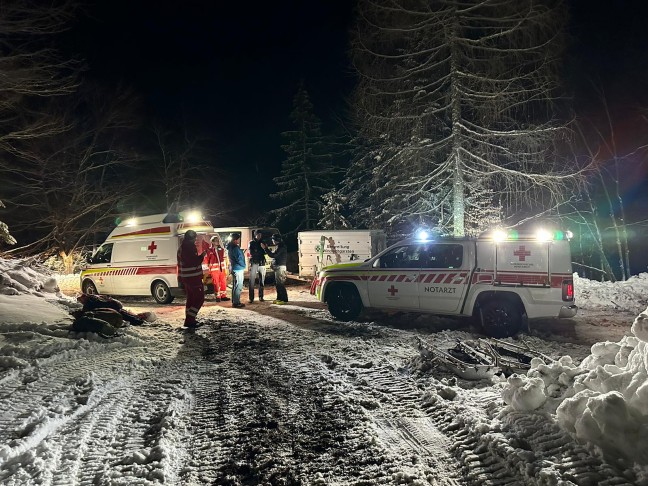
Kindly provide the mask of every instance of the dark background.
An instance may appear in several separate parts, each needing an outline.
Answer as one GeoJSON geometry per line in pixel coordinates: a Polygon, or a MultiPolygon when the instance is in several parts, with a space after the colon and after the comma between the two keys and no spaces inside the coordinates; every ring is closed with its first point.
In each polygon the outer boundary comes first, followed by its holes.
{"type": "Polygon", "coordinates": [[[223,172],[231,187],[230,196],[243,198],[245,218],[262,208],[275,207],[268,195],[277,189],[271,179],[279,174],[283,157],[281,132],[291,129],[289,116],[300,79],[304,81],[318,116],[328,125],[344,118],[348,99],[354,84],[348,61],[348,32],[351,26],[353,2],[340,0],[283,0],[279,2],[229,2],[199,1],[167,2],[114,0],[87,6],[80,22],[65,36],[68,52],[86,59],[89,69],[84,76],[104,82],[131,84],[144,103],[146,124],[161,123],[180,134],[185,129],[197,137],[210,140],[213,153],[205,163],[223,172]]]}
{"type": "MultiPolygon", "coordinates": [[[[291,129],[289,117],[298,83],[303,79],[318,116],[328,125],[348,123],[347,104],[355,83],[348,56],[350,31],[353,27],[353,0],[285,0],[278,2],[221,2],[189,0],[182,3],[114,0],[88,4],[81,13],[79,22],[64,36],[67,54],[85,58],[89,68],[84,76],[108,84],[122,83],[133,86],[144,108],[142,116],[145,125],[161,124],[180,133],[184,130],[210,141],[211,152],[203,162],[221,172],[241,223],[263,220],[264,211],[277,205],[268,195],[277,189],[271,179],[279,174],[283,157],[281,132],[291,129]]],[[[563,68],[565,88],[577,116],[597,118],[604,110],[595,89],[602,89],[618,123],[620,139],[630,148],[636,141],[638,107],[648,106],[648,35],[644,34],[648,16],[648,2],[637,0],[615,1],[572,0],[568,4],[570,12],[568,45],[563,68]]],[[[639,160],[624,182],[626,209],[635,216],[645,213],[647,177],[639,160]]]]}

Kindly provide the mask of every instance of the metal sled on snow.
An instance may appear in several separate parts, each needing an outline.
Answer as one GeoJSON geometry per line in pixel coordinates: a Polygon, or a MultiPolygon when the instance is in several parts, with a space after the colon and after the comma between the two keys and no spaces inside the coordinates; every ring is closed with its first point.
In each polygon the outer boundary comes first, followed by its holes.
{"type": "Polygon", "coordinates": [[[429,343],[417,336],[419,352],[424,359],[428,359],[438,363],[461,378],[472,380],[488,379],[497,374],[508,376],[514,373],[526,373],[530,368],[532,358],[540,358],[546,363],[553,361],[553,359],[532,349],[526,345],[521,346],[492,338],[463,341],[458,341],[453,348],[442,349],[429,343]]]}

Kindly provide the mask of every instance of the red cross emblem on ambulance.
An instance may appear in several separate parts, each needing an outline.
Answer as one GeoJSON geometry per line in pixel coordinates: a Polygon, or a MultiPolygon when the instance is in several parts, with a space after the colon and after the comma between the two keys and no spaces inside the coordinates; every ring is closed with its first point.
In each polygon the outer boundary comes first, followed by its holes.
{"type": "Polygon", "coordinates": [[[393,286],[393,283],[390,288],[386,290],[391,294],[392,297],[396,296],[395,295],[398,291],[398,289],[393,286]]]}
{"type": "Polygon", "coordinates": [[[152,241],[150,245],[146,248],[150,251],[150,254],[153,254],[155,249],[157,249],[157,245],[155,245],[155,241],[152,241]]]}
{"type": "Polygon", "coordinates": [[[518,256],[520,262],[526,261],[526,257],[531,255],[531,252],[528,250],[526,250],[525,246],[520,246],[518,249],[513,252],[514,256],[518,256]]]}

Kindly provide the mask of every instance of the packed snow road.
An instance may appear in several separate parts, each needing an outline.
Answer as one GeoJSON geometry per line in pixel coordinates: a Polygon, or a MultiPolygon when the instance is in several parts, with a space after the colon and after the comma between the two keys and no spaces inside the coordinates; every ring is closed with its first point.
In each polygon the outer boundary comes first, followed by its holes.
{"type": "MultiPolygon", "coordinates": [[[[499,414],[504,405],[498,383],[464,381],[421,358],[416,346],[416,335],[440,345],[475,336],[464,324],[442,319],[423,324],[407,315],[345,324],[332,320],[326,311],[303,292],[291,292],[291,304],[283,307],[260,302],[240,309],[208,301],[199,316],[205,325],[192,333],[182,331],[183,301],[167,306],[152,305],[148,300],[125,301],[126,307],[136,312],[154,309],[159,319],[154,323],[127,329],[123,336],[107,341],[77,340],[78,345],[61,353],[52,352],[0,376],[0,406],[4,411],[0,430],[0,483],[10,485],[129,484],[193,484],[360,485],[386,484],[445,485],[476,484],[556,484],[632,484],[624,476],[585,451],[542,414],[499,414]]],[[[525,336],[526,341],[546,354],[584,357],[590,346],[525,336]]]]}

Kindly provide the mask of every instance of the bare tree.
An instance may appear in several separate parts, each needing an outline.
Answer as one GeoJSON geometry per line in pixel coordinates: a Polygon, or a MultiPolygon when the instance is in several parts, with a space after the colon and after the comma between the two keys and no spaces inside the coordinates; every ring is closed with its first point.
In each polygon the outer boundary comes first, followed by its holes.
{"type": "Polygon", "coordinates": [[[230,204],[225,203],[226,199],[223,189],[223,170],[214,161],[212,151],[207,148],[207,141],[190,135],[189,131],[185,126],[180,130],[170,130],[156,125],[153,130],[156,142],[156,151],[144,167],[145,173],[140,177],[145,182],[142,188],[156,211],[177,210],[191,208],[199,208],[213,215],[222,215],[233,209],[230,204]]]}
{"type": "Polygon", "coordinates": [[[126,108],[133,101],[127,91],[118,88],[116,92],[108,94],[93,86],[79,92],[73,97],[56,100],[48,110],[55,123],[65,127],[65,131],[13,146],[15,158],[6,160],[3,172],[8,182],[6,187],[14,212],[16,234],[29,235],[29,241],[16,248],[12,252],[34,252],[53,249],[58,252],[69,270],[73,253],[95,233],[106,229],[113,222],[118,206],[135,191],[135,183],[131,176],[135,157],[127,148],[128,133],[135,125],[126,108]]]}
{"type": "Polygon", "coordinates": [[[573,174],[553,154],[554,140],[564,132],[554,114],[558,95],[558,63],[563,46],[562,34],[567,11],[561,0],[536,1],[526,0],[389,0],[359,0],[358,21],[353,43],[353,62],[360,78],[354,101],[360,137],[369,150],[356,160],[349,177],[360,172],[375,182],[370,198],[350,196],[358,214],[369,204],[375,208],[367,215],[395,226],[405,223],[426,222],[458,236],[478,232],[489,222],[553,205],[562,198],[573,174]]]}
{"type": "Polygon", "coordinates": [[[14,153],[14,143],[58,133],[64,129],[57,119],[41,117],[42,100],[49,97],[66,95],[74,92],[78,85],[75,74],[78,64],[74,62],[61,60],[54,49],[48,45],[52,37],[66,28],[74,12],[74,3],[70,1],[46,3],[32,1],[3,1],[0,19],[0,70],[3,74],[0,81],[0,151],[14,153]]]}
{"type": "Polygon", "coordinates": [[[596,88],[600,103],[600,116],[579,119],[575,125],[578,133],[572,149],[576,163],[582,167],[588,182],[579,194],[579,199],[570,204],[570,211],[562,217],[576,227],[577,244],[581,247],[579,266],[596,272],[607,280],[627,280],[631,274],[631,256],[629,244],[629,233],[637,228],[648,227],[644,211],[628,213],[623,195],[627,187],[633,184],[633,174],[644,174],[648,167],[648,142],[646,121],[634,107],[621,107],[621,115],[613,112],[602,89],[596,88]],[[623,128],[618,128],[620,117],[623,128]]]}
{"type": "MultiPolygon", "coordinates": [[[[0,188],[10,211],[16,209],[7,197],[15,160],[23,155],[21,151],[26,143],[62,132],[65,128],[61,121],[42,115],[43,100],[72,93],[78,87],[75,73],[78,67],[77,63],[60,59],[51,44],[51,38],[66,29],[74,14],[75,2],[71,1],[52,2],[46,5],[40,1],[3,1],[0,19],[0,122],[0,179],[4,181],[0,188]]],[[[4,244],[16,244],[15,239],[9,234],[7,223],[1,223],[4,244]]]]}

